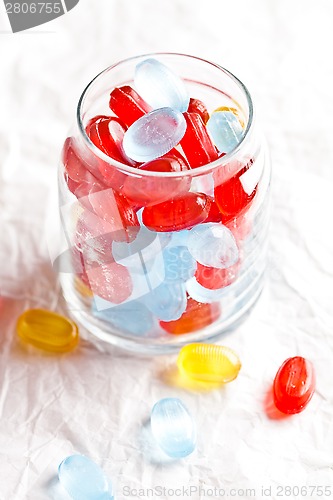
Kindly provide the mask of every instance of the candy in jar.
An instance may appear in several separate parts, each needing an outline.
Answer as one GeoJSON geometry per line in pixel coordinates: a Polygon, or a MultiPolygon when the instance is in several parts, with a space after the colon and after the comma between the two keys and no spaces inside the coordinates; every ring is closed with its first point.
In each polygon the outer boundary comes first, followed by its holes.
{"type": "Polygon", "coordinates": [[[23,341],[36,347],[51,352],[60,353],[70,351],[77,345],[79,336],[77,325],[69,319],[63,316],[50,311],[39,309],[31,309],[24,312],[19,318],[17,324],[17,331],[18,335],[23,341]]]}
{"type": "Polygon", "coordinates": [[[97,464],[90,459],[82,455],[73,455],[69,456],[61,462],[58,468],[58,475],[60,483],[73,500],[113,500],[112,485],[103,471],[97,464]]]}
{"type": "Polygon", "coordinates": [[[286,414],[294,414],[299,413],[305,409],[312,397],[315,390],[315,375],[313,365],[303,357],[297,356],[288,359],[281,365],[275,377],[273,386],[274,400],[276,407],[282,412],[286,414]]]}
{"type": "Polygon", "coordinates": [[[196,427],[192,417],[187,409],[180,399],[176,398],[166,398],[157,402],[152,409],[151,418],[151,427],[152,433],[158,444],[168,456],[175,458],[181,458],[190,454],[194,451],[196,444],[196,427]]]}
{"type": "Polygon", "coordinates": [[[178,367],[181,373],[195,380],[204,382],[221,383],[228,383],[235,379],[238,375],[241,365],[238,355],[231,349],[227,347],[212,344],[196,343],[185,345],[180,351],[177,362],[178,367]]]}

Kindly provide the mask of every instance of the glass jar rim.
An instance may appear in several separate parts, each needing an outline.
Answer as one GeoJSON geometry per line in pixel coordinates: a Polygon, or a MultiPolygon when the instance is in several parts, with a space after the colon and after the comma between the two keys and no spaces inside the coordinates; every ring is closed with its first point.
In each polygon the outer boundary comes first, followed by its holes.
{"type": "Polygon", "coordinates": [[[254,110],[251,96],[246,86],[234,75],[230,71],[219,65],[202,58],[186,54],[169,52],[154,52],[135,56],[121,60],[107,67],[93,78],[85,88],[80,97],[77,107],[77,123],[85,143],[92,152],[106,163],[107,163],[121,171],[134,176],[149,177],[178,178],[188,176],[195,177],[209,173],[221,166],[229,163],[234,160],[239,152],[247,141],[253,127],[254,117],[254,110]],[[163,172],[143,170],[117,161],[107,155],[94,145],[87,134],[82,119],[82,110],[87,93],[95,82],[103,75],[118,66],[144,58],[155,57],[160,56],[171,56],[187,58],[202,62],[216,68],[229,76],[245,95],[249,110],[249,115],[246,128],[240,142],[229,152],[214,161],[189,170],[178,172],[163,172]]]}

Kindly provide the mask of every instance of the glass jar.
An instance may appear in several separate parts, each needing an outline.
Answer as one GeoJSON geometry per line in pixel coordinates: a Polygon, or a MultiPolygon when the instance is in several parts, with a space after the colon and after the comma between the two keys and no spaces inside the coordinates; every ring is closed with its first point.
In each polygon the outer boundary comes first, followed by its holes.
{"type": "Polygon", "coordinates": [[[78,103],[76,125],[64,145],[59,173],[60,214],[69,249],[60,256],[60,271],[63,293],[72,316],[98,338],[121,347],[143,353],[161,353],[171,351],[191,342],[212,341],[225,332],[236,327],[247,315],[261,294],[266,262],[270,168],[264,141],[256,129],[252,101],[247,89],[236,77],[220,66],[192,56],[164,53],[134,57],[111,66],[96,77],[85,89],[78,103]],[[109,105],[109,93],[116,87],[133,84],[135,65],[149,57],[154,57],[169,67],[184,80],[191,96],[204,102],[210,113],[220,107],[231,110],[238,118],[243,128],[242,139],[232,151],[205,165],[179,172],[154,172],[120,162],[108,156],[91,142],[86,131],[90,120],[99,115],[111,116],[109,105]]]}

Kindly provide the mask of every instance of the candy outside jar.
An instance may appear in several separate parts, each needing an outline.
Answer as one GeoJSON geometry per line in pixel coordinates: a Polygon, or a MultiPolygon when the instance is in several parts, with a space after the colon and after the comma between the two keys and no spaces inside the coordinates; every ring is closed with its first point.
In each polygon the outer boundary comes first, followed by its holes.
{"type": "Polygon", "coordinates": [[[225,332],[234,328],[245,318],[260,296],[263,286],[266,261],[269,202],[270,167],[264,142],[256,129],[252,101],[246,87],[228,71],[217,65],[194,57],[176,54],[153,54],[125,60],[106,69],[87,86],[79,101],[76,124],[64,144],[59,174],[60,212],[68,249],[60,255],[60,274],[63,291],[70,314],[92,334],[105,341],[136,352],[153,354],[171,351],[189,343],[213,340],[225,332]],[[155,126],[160,143],[149,136],[155,126]],[[143,144],[138,143],[138,137],[144,137],[143,144]],[[168,95],[168,84],[173,86],[168,95]]]}

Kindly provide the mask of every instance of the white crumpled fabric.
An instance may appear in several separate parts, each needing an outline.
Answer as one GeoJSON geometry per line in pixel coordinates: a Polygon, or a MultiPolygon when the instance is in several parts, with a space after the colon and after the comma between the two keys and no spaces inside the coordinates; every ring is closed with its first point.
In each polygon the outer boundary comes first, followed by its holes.
{"type": "MultiPolygon", "coordinates": [[[[2,299],[0,309],[0,500],[38,500],[67,498],[56,480],[57,466],[70,453],[84,453],[99,463],[113,480],[117,498],[173,498],[177,488],[194,487],[181,493],[180,498],[203,499],[216,488],[221,490],[215,498],[288,498],[287,486],[306,486],[307,498],[320,498],[320,486],[333,490],[333,386],[332,382],[333,336],[333,247],[332,226],[333,204],[333,143],[332,136],[333,98],[332,28],[333,8],[332,0],[233,0],[172,0],[80,0],[79,5],[65,16],[28,32],[11,35],[2,1],[0,7],[0,112],[0,287],[2,299]],[[265,291],[249,319],[222,342],[239,352],[243,366],[238,379],[223,389],[203,392],[176,387],[171,378],[175,355],[144,359],[89,342],[87,334],[74,353],[55,357],[24,348],[16,339],[15,319],[26,308],[38,306],[63,311],[59,287],[50,262],[46,235],[55,214],[56,171],[61,145],[74,118],[77,99],[88,81],[106,66],[125,57],[152,51],[177,51],[201,56],[227,67],[247,84],[256,103],[258,117],[269,143],[273,165],[272,214],[268,279],[265,291]],[[198,422],[198,448],[188,459],[161,463],[150,443],[146,424],[153,403],[165,396],[181,397],[198,422]],[[317,375],[317,391],[305,413],[279,420],[267,409],[268,397],[276,370],[287,357],[302,354],[313,362],[317,375]],[[310,495],[310,485],[318,488],[310,495]]],[[[301,497],[296,488],[288,499],[301,497]]]]}

